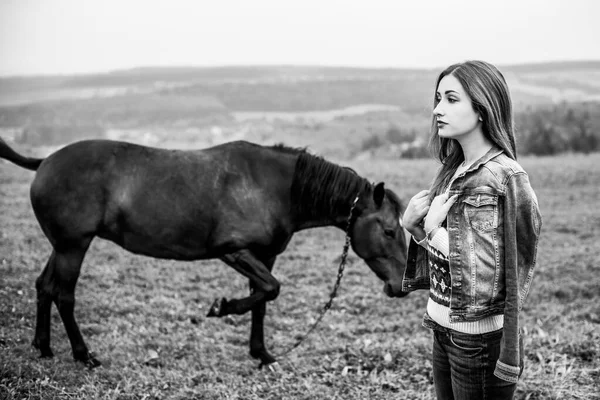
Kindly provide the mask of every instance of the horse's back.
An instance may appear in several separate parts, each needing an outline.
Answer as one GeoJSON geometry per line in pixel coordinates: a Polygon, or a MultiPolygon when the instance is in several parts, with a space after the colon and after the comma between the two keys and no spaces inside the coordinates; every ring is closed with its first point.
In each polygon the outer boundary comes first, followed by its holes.
{"type": "Polygon", "coordinates": [[[78,142],[67,146],[48,157],[40,167],[31,189],[32,204],[42,226],[49,239],[97,235],[113,241],[133,252],[159,257],[192,259],[212,256],[207,249],[241,246],[256,239],[265,243],[272,240],[271,227],[282,223],[278,219],[286,212],[293,161],[293,155],[279,155],[271,149],[245,142],[233,142],[201,150],[186,151],[161,149],[114,141],[93,140],[78,142]]]}
{"type": "Polygon", "coordinates": [[[119,171],[121,175],[128,173],[142,172],[146,175],[155,171],[165,171],[165,168],[179,168],[189,166],[200,169],[205,172],[209,172],[222,170],[232,172],[239,170],[247,172],[248,167],[258,168],[270,165],[275,159],[283,159],[279,154],[273,158],[274,152],[272,148],[244,141],[234,141],[199,150],[177,150],[156,148],[125,142],[106,140],[84,140],[66,146],[52,154],[44,161],[38,170],[38,174],[43,176],[45,171],[53,175],[65,173],[70,177],[74,178],[102,173],[115,169],[119,171]]]}

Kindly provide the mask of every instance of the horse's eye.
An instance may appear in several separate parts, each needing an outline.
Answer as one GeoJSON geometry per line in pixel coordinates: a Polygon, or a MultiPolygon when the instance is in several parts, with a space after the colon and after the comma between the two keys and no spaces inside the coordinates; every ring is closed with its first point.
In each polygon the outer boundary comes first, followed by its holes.
{"type": "Polygon", "coordinates": [[[395,237],[396,235],[394,230],[390,229],[386,229],[385,228],[384,233],[388,238],[395,239],[395,237]]]}

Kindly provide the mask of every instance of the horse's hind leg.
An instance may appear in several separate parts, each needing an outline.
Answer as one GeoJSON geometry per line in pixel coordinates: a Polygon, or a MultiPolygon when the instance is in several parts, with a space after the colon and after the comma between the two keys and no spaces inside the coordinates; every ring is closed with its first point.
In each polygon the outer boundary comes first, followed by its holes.
{"type": "Polygon", "coordinates": [[[56,262],[55,277],[57,292],[54,301],[58,309],[66,331],[71,344],[74,360],[83,362],[87,367],[92,368],[99,366],[100,362],[92,356],[87,347],[82,336],[74,315],[75,298],[74,294],[76,285],[80,272],[83,259],[88,246],[91,240],[88,240],[86,244],[56,252],[56,262]]]}
{"type": "Polygon", "coordinates": [[[53,252],[50,257],[44,269],[36,281],[37,301],[37,314],[35,335],[32,344],[35,348],[39,349],[41,353],[41,357],[53,357],[53,353],[50,347],[51,317],[51,309],[53,297],[55,294],[53,272],[55,269],[55,252],[53,252]]]}

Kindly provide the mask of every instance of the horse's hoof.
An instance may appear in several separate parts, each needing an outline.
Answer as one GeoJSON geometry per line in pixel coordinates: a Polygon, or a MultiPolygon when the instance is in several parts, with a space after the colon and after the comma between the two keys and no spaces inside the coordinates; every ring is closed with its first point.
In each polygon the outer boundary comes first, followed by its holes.
{"type": "Polygon", "coordinates": [[[42,350],[39,358],[45,359],[49,359],[54,357],[54,356],[53,352],[49,349],[47,350],[42,350]]]}
{"type": "Polygon", "coordinates": [[[283,370],[282,369],[281,365],[276,361],[271,363],[266,364],[262,363],[259,365],[259,369],[262,369],[264,366],[267,371],[268,371],[272,373],[279,374],[281,374],[283,370]]]}
{"type": "Polygon", "coordinates": [[[219,317],[223,315],[223,308],[227,301],[225,298],[217,298],[213,303],[208,312],[207,317],[219,317]]]}
{"type": "Polygon", "coordinates": [[[100,361],[99,360],[95,358],[94,354],[90,352],[88,352],[85,357],[77,358],[75,358],[76,361],[81,362],[84,366],[90,370],[91,370],[98,367],[102,365],[100,361]]]}
{"type": "Polygon", "coordinates": [[[40,351],[40,358],[53,358],[54,356],[53,352],[52,351],[49,347],[45,348],[41,348],[37,339],[34,339],[31,344],[34,348],[40,351]]]}

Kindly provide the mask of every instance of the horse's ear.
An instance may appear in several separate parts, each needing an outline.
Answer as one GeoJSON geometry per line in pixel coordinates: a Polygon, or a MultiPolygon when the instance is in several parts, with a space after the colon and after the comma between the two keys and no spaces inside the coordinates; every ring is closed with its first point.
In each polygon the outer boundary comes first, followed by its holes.
{"type": "Polygon", "coordinates": [[[373,196],[375,203],[377,207],[381,207],[382,206],[385,194],[384,184],[385,183],[381,182],[377,184],[376,185],[374,189],[373,196]]]}

